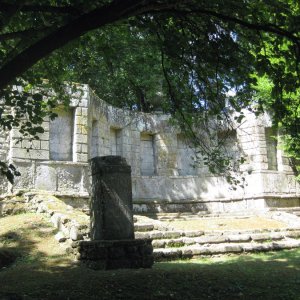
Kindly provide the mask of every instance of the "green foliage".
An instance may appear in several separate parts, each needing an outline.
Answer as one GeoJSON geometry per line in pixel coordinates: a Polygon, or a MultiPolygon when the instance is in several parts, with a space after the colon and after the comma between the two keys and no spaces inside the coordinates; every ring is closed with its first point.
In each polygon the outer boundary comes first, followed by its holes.
{"type": "MultiPolygon", "coordinates": [[[[63,81],[88,83],[102,99],[117,106],[147,112],[158,110],[171,114],[174,122],[190,140],[199,153],[199,159],[204,160],[210,171],[223,175],[232,183],[243,186],[243,179],[236,179],[233,174],[236,170],[236,163],[230,155],[223,155],[224,142],[215,137],[217,132],[234,129],[243,122],[245,109],[257,114],[266,109],[272,112],[276,126],[281,127],[285,133],[285,150],[295,159],[299,159],[299,117],[300,6],[297,0],[272,1],[198,0],[181,1],[131,0],[76,1],[32,0],[22,4],[15,2],[0,6],[0,86],[5,81],[4,70],[15,75],[12,81],[0,91],[5,105],[14,108],[15,114],[0,111],[0,127],[7,130],[19,125],[22,135],[34,138],[42,131],[41,122],[46,115],[53,117],[52,109],[60,101],[68,103],[63,81]],[[114,20],[101,23],[107,16],[116,16],[114,20]],[[13,86],[23,86],[21,90],[13,86]]],[[[243,162],[243,158],[235,158],[238,164],[243,162]]]]}

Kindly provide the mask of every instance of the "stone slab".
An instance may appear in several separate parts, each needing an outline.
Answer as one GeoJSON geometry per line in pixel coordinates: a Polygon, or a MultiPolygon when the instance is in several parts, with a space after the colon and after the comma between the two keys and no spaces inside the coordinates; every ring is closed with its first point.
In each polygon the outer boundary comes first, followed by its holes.
{"type": "Polygon", "coordinates": [[[92,192],[90,204],[91,220],[91,240],[126,240],[134,238],[134,229],[132,207],[131,169],[129,165],[126,163],[125,159],[119,156],[105,156],[101,157],[94,157],[90,162],[92,177],[92,192]]]}

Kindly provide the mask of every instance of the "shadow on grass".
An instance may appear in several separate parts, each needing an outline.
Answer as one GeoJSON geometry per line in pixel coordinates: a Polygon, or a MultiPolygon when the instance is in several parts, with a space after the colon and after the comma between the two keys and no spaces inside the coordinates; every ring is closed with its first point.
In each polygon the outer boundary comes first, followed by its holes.
{"type": "Polygon", "coordinates": [[[42,250],[46,243],[59,247],[53,239],[54,229],[43,223],[34,223],[12,230],[8,230],[0,236],[0,244],[11,251],[16,251],[21,255],[11,267],[0,270],[0,299],[127,299],[283,299],[300,299],[300,249],[247,255],[241,255],[223,256],[211,258],[202,258],[197,260],[156,263],[152,269],[100,271],[96,271],[74,264],[71,258],[54,251],[42,250]]]}
{"type": "Polygon", "coordinates": [[[50,266],[41,260],[33,265],[20,263],[14,267],[0,273],[1,290],[8,292],[14,292],[25,297],[24,299],[300,299],[300,250],[242,256],[235,258],[225,258],[201,260],[157,263],[152,269],[101,271],[95,271],[71,264],[63,266],[59,265],[50,266]]]}

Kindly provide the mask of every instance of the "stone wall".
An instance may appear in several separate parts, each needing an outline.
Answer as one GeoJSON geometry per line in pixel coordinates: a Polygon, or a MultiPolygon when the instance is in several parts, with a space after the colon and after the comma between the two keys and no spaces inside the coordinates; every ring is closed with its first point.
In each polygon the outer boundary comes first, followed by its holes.
{"type": "MultiPolygon", "coordinates": [[[[59,195],[88,197],[90,187],[90,177],[88,173],[88,159],[96,156],[119,155],[125,158],[132,170],[132,189],[135,212],[152,212],[186,210],[193,211],[206,210],[214,212],[261,210],[273,206],[292,206],[299,205],[299,185],[295,182],[292,170],[287,159],[279,148],[274,137],[277,133],[271,128],[270,118],[266,115],[256,118],[252,113],[245,113],[245,120],[236,130],[229,133],[230,138],[223,148],[234,156],[243,155],[247,160],[240,168],[245,178],[245,186],[234,191],[224,178],[211,175],[204,165],[193,165],[194,151],[178,130],[170,125],[168,116],[161,114],[149,114],[133,112],[113,107],[100,100],[85,84],[81,92],[73,96],[69,109],[58,108],[58,118],[53,121],[45,120],[43,125],[45,132],[40,135],[40,139],[31,143],[25,139],[18,143],[20,136],[17,129],[12,130],[9,137],[2,133],[0,138],[6,141],[0,150],[0,156],[7,152],[7,159],[17,165],[23,175],[16,182],[14,190],[34,189],[51,191],[59,195]]],[[[223,133],[220,131],[218,138],[222,138],[223,133]]]]}

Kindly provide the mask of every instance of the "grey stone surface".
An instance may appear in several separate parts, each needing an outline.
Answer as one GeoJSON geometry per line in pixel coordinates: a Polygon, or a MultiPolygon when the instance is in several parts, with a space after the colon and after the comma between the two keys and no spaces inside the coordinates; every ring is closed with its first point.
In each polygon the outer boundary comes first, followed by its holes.
{"type": "Polygon", "coordinates": [[[230,234],[232,235],[228,235],[227,238],[229,242],[246,242],[251,240],[251,239],[250,235],[246,234],[230,234]]]}
{"type": "Polygon", "coordinates": [[[287,237],[294,238],[299,238],[300,236],[300,231],[296,230],[297,231],[289,231],[283,232],[283,235],[287,237]]]}
{"type": "Polygon", "coordinates": [[[154,225],[152,224],[138,224],[134,225],[134,230],[137,231],[152,231],[154,229],[154,225]]]}
{"type": "Polygon", "coordinates": [[[226,237],[224,236],[215,236],[211,235],[213,236],[203,236],[195,239],[196,243],[202,244],[211,243],[223,243],[227,241],[226,237]]]}
{"type": "Polygon", "coordinates": [[[271,238],[270,234],[266,233],[259,233],[257,234],[251,234],[251,239],[254,241],[263,241],[271,239],[271,238]]]}
{"type": "Polygon", "coordinates": [[[132,205],[131,172],[131,168],[127,164],[124,158],[117,156],[107,156],[103,157],[96,157],[90,160],[92,177],[92,192],[90,204],[91,220],[91,240],[120,240],[125,239],[129,240],[134,238],[134,231],[132,205]]]}
{"type": "Polygon", "coordinates": [[[78,240],[82,240],[83,239],[83,235],[80,232],[78,228],[79,227],[73,226],[72,226],[69,232],[69,236],[71,240],[72,239],[74,241],[78,240]]]}
{"type": "Polygon", "coordinates": [[[166,244],[166,241],[164,240],[153,240],[152,243],[153,248],[164,248],[166,244]]]}
{"type": "Polygon", "coordinates": [[[247,244],[244,244],[243,247],[242,247],[245,252],[250,252],[269,251],[276,248],[274,248],[272,243],[258,244],[260,243],[251,243],[247,244]]]}
{"type": "Polygon", "coordinates": [[[60,231],[61,232],[59,232],[55,235],[55,239],[60,243],[65,242],[67,239],[64,234],[60,231]]]}
{"type": "Polygon", "coordinates": [[[150,238],[150,234],[152,233],[146,232],[138,232],[136,233],[135,234],[135,238],[138,239],[148,239],[150,238]]]}
{"type": "MultiPolygon", "coordinates": [[[[0,130],[0,157],[2,161],[10,161],[19,168],[24,175],[22,179],[16,180],[15,189],[35,188],[43,190],[75,193],[90,192],[90,184],[87,174],[87,161],[90,157],[116,154],[124,157],[132,168],[132,189],[135,212],[170,212],[187,211],[196,213],[201,212],[236,212],[265,211],[270,207],[279,207],[300,206],[300,185],[295,180],[288,160],[280,148],[274,142],[271,135],[279,135],[272,128],[271,118],[267,113],[257,118],[246,110],[243,124],[235,124],[237,129],[230,132],[230,140],[225,144],[226,152],[235,157],[241,153],[247,161],[239,167],[245,178],[245,186],[234,191],[224,178],[212,176],[204,165],[192,166],[192,159],[194,152],[179,130],[168,123],[169,116],[161,114],[149,114],[133,112],[110,106],[97,97],[88,86],[82,85],[83,95],[71,95],[72,99],[69,110],[58,108],[58,118],[53,121],[46,117],[43,123],[44,133],[39,136],[40,140],[31,142],[25,138],[17,145],[16,141],[22,136],[17,129],[13,129],[10,134],[0,130]]],[[[0,181],[0,191],[9,192],[10,186],[0,181]]],[[[222,137],[222,132],[215,133],[222,137]]],[[[296,226],[300,226],[296,219],[296,226]]]]}
{"type": "Polygon", "coordinates": [[[154,239],[160,239],[164,237],[164,233],[160,231],[155,230],[155,231],[150,232],[149,234],[149,238],[154,239]]]}
{"type": "Polygon", "coordinates": [[[78,259],[85,265],[93,269],[104,269],[137,268],[150,268],[153,264],[153,260],[151,240],[135,240],[103,241],[96,240],[94,241],[80,241],[75,245],[79,254],[78,259]]]}
{"type": "Polygon", "coordinates": [[[205,233],[202,231],[185,231],[184,234],[186,237],[198,237],[203,235],[205,233]]]}
{"type": "Polygon", "coordinates": [[[181,231],[165,231],[167,232],[163,232],[163,238],[177,238],[182,236],[183,235],[181,231]]]}

